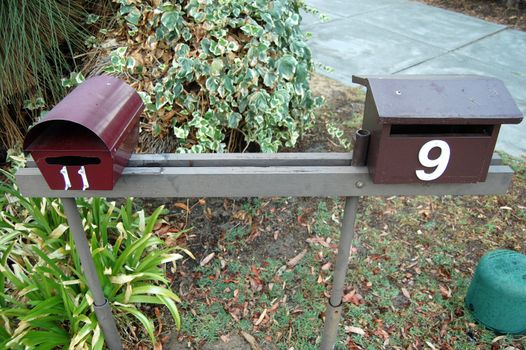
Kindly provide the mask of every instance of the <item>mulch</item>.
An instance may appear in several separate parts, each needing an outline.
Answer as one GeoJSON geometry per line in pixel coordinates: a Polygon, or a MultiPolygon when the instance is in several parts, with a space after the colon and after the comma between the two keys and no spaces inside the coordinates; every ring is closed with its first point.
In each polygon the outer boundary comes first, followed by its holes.
{"type": "Polygon", "coordinates": [[[487,21],[505,25],[511,28],[526,31],[526,0],[517,0],[515,6],[511,8],[508,8],[506,0],[417,0],[419,1],[434,6],[480,18],[487,21]]]}

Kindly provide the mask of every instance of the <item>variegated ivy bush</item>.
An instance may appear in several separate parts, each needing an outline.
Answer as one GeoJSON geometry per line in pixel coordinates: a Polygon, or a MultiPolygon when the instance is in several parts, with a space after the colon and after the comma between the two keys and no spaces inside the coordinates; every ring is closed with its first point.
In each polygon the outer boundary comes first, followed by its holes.
{"type": "Polygon", "coordinates": [[[103,71],[124,77],[137,89],[146,105],[146,111],[142,125],[142,132],[150,132],[154,138],[172,137],[177,139],[176,152],[209,152],[242,151],[247,144],[256,143],[263,152],[276,152],[282,146],[293,147],[301,134],[312,125],[315,109],[323,101],[313,98],[309,86],[309,76],[313,69],[311,54],[299,25],[301,18],[298,10],[305,5],[299,0],[187,0],[166,2],[137,0],[119,0],[121,25],[109,35],[121,45],[110,52],[110,62],[103,71]]]}

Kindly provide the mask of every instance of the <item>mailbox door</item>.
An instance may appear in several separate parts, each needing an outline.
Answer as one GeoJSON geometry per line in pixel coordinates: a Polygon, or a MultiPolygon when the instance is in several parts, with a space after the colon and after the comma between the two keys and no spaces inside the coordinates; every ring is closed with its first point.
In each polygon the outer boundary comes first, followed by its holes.
{"type": "Polygon", "coordinates": [[[487,135],[479,134],[413,135],[392,135],[388,126],[382,131],[379,142],[372,142],[376,154],[370,165],[373,182],[378,183],[470,183],[485,181],[494,148],[499,126],[491,126],[491,133],[487,135]]]}
{"type": "Polygon", "coordinates": [[[47,150],[45,151],[37,151],[32,153],[38,167],[45,178],[50,188],[56,190],[107,190],[112,189],[114,180],[112,159],[107,151],[60,151],[47,150]]]}

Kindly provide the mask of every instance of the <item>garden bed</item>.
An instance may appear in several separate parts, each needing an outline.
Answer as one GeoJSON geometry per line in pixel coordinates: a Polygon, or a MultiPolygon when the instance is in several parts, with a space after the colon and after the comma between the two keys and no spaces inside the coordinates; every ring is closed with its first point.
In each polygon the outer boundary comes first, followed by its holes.
{"type": "MultiPolygon", "coordinates": [[[[338,240],[343,201],[337,198],[264,198],[260,199],[205,199],[165,203],[171,211],[168,225],[159,228],[161,234],[170,230],[191,229],[178,245],[187,245],[196,256],[196,260],[186,259],[173,277],[173,288],[182,298],[183,325],[181,333],[174,335],[168,349],[233,349],[252,349],[245,337],[248,333],[262,349],[315,349],[321,330],[338,240]]],[[[517,172],[508,195],[480,197],[368,197],[361,200],[357,224],[358,234],[354,246],[345,299],[344,316],[339,332],[339,348],[446,349],[461,348],[524,349],[524,339],[500,337],[478,325],[464,309],[463,301],[473,270],[481,256],[490,249],[505,248],[526,253],[526,244],[523,238],[526,231],[526,165],[518,161],[517,172]]],[[[360,124],[364,93],[319,76],[313,80],[314,92],[327,96],[327,104],[319,114],[315,130],[300,142],[298,151],[346,151],[341,141],[327,133],[327,125],[338,125],[349,136],[360,124]]]]}
{"type": "Polygon", "coordinates": [[[526,31],[526,2],[522,1],[518,1],[518,7],[510,9],[506,5],[506,1],[500,0],[493,0],[489,1],[485,0],[463,0],[459,1],[445,0],[417,0],[430,5],[447,9],[453,11],[480,18],[484,20],[501,24],[508,26],[511,28],[526,31]]]}

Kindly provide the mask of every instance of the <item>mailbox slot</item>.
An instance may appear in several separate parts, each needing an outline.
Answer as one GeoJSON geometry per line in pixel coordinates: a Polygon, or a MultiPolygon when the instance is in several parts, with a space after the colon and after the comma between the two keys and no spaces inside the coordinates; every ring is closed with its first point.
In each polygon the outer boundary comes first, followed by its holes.
{"type": "Polygon", "coordinates": [[[519,123],[522,119],[522,114],[501,81],[493,78],[474,76],[379,76],[361,77],[353,76],[353,81],[367,87],[363,127],[371,132],[367,163],[373,182],[389,184],[406,183],[471,183],[485,181],[501,123],[519,123]]]}
{"type": "Polygon", "coordinates": [[[63,156],[59,157],[49,157],[45,159],[46,163],[52,165],[59,165],[68,166],[72,165],[77,166],[81,166],[93,164],[100,164],[101,162],[100,158],[94,157],[69,156],[63,156]]]}
{"type": "Polygon", "coordinates": [[[494,125],[442,125],[444,124],[437,125],[433,124],[429,125],[402,124],[396,125],[390,125],[390,136],[395,137],[418,136],[454,136],[458,137],[481,136],[491,136],[494,128],[494,125]]]}
{"type": "Polygon", "coordinates": [[[30,152],[51,189],[64,190],[111,190],[119,177],[130,156],[137,144],[139,116],[143,109],[142,100],[132,88],[120,80],[110,76],[98,76],[87,80],[68,95],[50,111],[44,120],[30,129],[24,141],[24,149],[30,152]]]}

